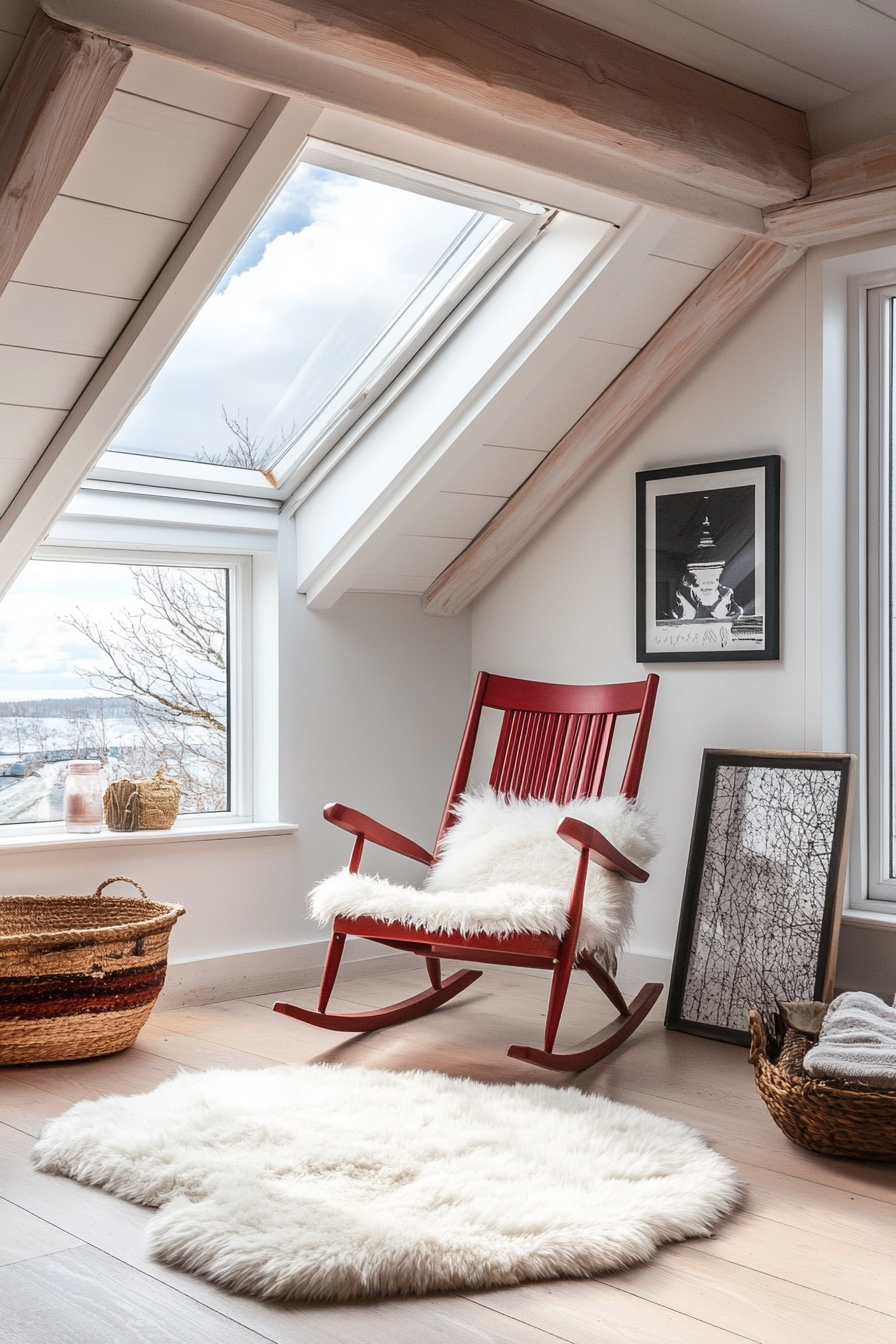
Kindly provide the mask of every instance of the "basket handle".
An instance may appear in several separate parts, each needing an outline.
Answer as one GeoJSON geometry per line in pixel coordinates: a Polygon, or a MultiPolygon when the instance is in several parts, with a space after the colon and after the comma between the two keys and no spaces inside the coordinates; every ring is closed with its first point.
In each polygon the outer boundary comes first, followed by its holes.
{"type": "Polygon", "coordinates": [[[749,1028],[751,1037],[749,1059],[749,1063],[754,1065],[767,1056],[767,1049],[768,1043],[765,1025],[759,1012],[754,1009],[749,1009],[749,1028]]]}
{"type": "Polygon", "coordinates": [[[144,900],[148,899],[145,891],[139,883],[129,877],[123,876],[113,876],[107,878],[99,884],[94,895],[98,897],[104,889],[111,884],[120,881],[124,881],[129,883],[137,889],[144,900]]]}

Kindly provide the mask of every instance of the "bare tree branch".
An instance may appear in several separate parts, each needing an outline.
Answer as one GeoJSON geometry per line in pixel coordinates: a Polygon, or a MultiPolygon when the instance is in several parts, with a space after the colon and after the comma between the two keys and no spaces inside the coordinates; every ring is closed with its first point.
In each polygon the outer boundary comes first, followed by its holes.
{"type": "MultiPolygon", "coordinates": [[[[172,770],[193,810],[217,810],[227,805],[227,573],[226,569],[144,565],[130,567],[138,607],[120,612],[102,627],[80,610],[60,618],[92,643],[104,657],[100,666],[74,669],[91,686],[128,699],[140,741],[127,747],[125,764],[130,773],[149,773],[161,764],[172,770]]],[[[105,721],[91,721],[74,725],[78,743],[107,752],[105,721]]]]}
{"type": "Polygon", "coordinates": [[[296,433],[295,421],[288,429],[282,429],[276,439],[265,440],[260,436],[251,436],[248,417],[241,424],[239,409],[232,416],[223,405],[221,410],[224,421],[233,436],[233,442],[223,450],[211,453],[203,447],[196,460],[214,464],[247,468],[265,472],[275,463],[290,444],[296,433]]]}

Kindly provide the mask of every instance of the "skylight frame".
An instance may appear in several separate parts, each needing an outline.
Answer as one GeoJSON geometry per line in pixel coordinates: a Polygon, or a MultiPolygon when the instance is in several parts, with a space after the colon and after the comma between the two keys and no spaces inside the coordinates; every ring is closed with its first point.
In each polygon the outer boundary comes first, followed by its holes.
{"type": "MultiPolygon", "coordinates": [[[[392,401],[391,390],[398,379],[402,386],[433,355],[555,213],[549,207],[309,136],[258,210],[254,220],[260,219],[301,162],[357,176],[495,215],[502,220],[394,350],[392,357],[376,368],[364,388],[366,395],[332,418],[311,444],[304,434],[266,471],[172,458],[107,450],[92,474],[99,479],[128,481],[286,499],[358,423],[370,424],[392,401]]],[[[223,275],[246,239],[239,238],[218,273],[223,275]]],[[[172,350],[189,325],[186,321],[168,349],[172,350]]]]}

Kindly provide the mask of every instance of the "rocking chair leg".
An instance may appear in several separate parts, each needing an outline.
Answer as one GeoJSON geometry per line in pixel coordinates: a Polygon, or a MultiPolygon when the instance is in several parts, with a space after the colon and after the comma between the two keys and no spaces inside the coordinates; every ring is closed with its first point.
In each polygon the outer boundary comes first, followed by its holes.
{"type": "Polygon", "coordinates": [[[322,1013],[326,1010],[334,985],[339,968],[345,943],[346,935],[342,933],[334,932],[332,936],[328,951],[319,994],[318,1011],[322,1013]]]}
{"type": "Polygon", "coordinates": [[[626,1016],[629,1012],[629,1006],[612,976],[596,959],[590,952],[580,952],[577,963],[593,980],[621,1015],[626,1016]]]}
{"type": "Polygon", "coordinates": [[[442,985],[442,978],[440,961],[435,958],[426,958],[426,964],[431,984],[434,990],[440,989],[442,985]]]}
{"type": "Polygon", "coordinates": [[[545,1027],[544,1046],[545,1051],[549,1052],[553,1049],[560,1023],[573,965],[573,957],[564,955],[563,949],[560,958],[554,970],[545,1027]]]}

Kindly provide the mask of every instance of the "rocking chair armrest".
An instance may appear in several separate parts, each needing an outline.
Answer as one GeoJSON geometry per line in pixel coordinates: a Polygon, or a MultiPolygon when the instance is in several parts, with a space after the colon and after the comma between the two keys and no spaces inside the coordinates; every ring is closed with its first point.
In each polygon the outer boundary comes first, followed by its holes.
{"type": "Polygon", "coordinates": [[[600,831],[584,822],[572,817],[565,817],[560,824],[556,834],[579,851],[588,850],[590,860],[599,864],[610,871],[618,873],[631,881],[640,883],[648,880],[649,874],[631,861],[613,846],[600,831]]]}
{"type": "Polygon", "coordinates": [[[364,814],[339,803],[334,803],[324,808],[323,815],[326,820],[354,835],[429,866],[434,862],[433,856],[420,846],[401,834],[386,827],[364,814]]]}

